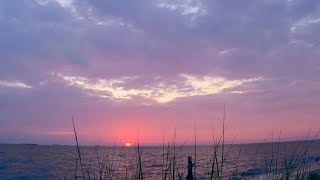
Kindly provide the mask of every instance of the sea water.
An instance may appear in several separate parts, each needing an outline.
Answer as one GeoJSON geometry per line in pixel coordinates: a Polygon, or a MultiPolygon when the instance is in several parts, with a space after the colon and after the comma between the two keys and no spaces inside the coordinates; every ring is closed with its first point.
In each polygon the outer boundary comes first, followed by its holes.
{"type": "MultiPolygon", "coordinates": [[[[219,172],[222,168],[223,179],[229,179],[240,177],[247,179],[266,179],[271,176],[281,178],[286,170],[295,168],[294,172],[299,171],[316,171],[320,169],[320,140],[314,141],[304,141],[273,143],[242,144],[219,146],[217,149],[217,159],[213,158],[215,146],[211,145],[191,146],[173,145],[171,144],[163,146],[144,146],[140,147],[140,162],[137,147],[84,146],[80,147],[81,164],[76,146],[49,145],[15,144],[0,144],[0,179],[71,179],[80,178],[84,175],[88,179],[98,179],[101,177],[108,179],[136,179],[140,163],[144,179],[161,179],[165,176],[171,179],[173,172],[178,177],[183,179],[187,176],[188,156],[191,156],[194,164],[193,171],[193,175],[199,179],[209,179],[211,175],[213,163],[218,163],[219,172]],[[222,160],[222,150],[224,155],[222,160]]],[[[214,167],[213,175],[217,175],[217,166],[214,167]]]]}

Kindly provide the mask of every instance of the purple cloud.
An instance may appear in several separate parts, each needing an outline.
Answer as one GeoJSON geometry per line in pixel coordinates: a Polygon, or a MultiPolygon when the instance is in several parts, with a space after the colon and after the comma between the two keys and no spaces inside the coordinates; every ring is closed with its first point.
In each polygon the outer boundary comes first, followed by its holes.
{"type": "Polygon", "coordinates": [[[276,128],[287,127],[290,134],[300,134],[306,127],[319,123],[316,119],[319,115],[315,107],[319,106],[320,95],[320,66],[319,55],[320,3],[316,0],[303,1],[299,0],[244,1],[196,0],[181,1],[153,0],[124,1],[74,0],[40,0],[26,1],[13,0],[0,2],[0,110],[1,134],[4,142],[23,141],[21,137],[43,143],[50,139],[50,143],[59,141],[61,136],[53,137],[48,135],[70,132],[70,117],[74,115],[79,117],[79,128],[89,136],[105,136],[103,127],[110,124],[106,129],[110,132],[108,138],[117,134],[111,127],[119,127],[138,118],[146,123],[156,123],[160,126],[166,126],[168,121],[174,121],[178,127],[193,118],[201,119],[203,133],[205,129],[221,110],[222,105],[226,102],[233,123],[232,128],[241,132],[254,132],[254,128],[259,129],[259,122],[265,123],[266,132],[276,128]],[[41,133],[48,137],[36,138],[41,133]],[[97,128],[96,133],[89,129],[97,128]],[[252,128],[248,130],[245,125],[252,128]]]}

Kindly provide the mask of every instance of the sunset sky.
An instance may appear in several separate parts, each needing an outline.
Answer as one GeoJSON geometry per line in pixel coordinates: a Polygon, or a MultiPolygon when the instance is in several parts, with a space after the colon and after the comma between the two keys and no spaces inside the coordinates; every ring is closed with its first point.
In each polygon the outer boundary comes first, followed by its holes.
{"type": "Polygon", "coordinates": [[[182,142],[187,139],[192,143],[196,126],[198,143],[207,143],[212,141],[212,128],[217,134],[221,129],[224,103],[226,108],[226,137],[229,142],[236,136],[236,142],[251,142],[260,141],[282,131],[283,139],[296,139],[305,135],[310,128],[315,131],[320,129],[320,0],[125,0],[0,0],[0,143],[74,144],[73,132],[71,118],[74,118],[81,144],[113,143],[116,138],[118,142],[135,142],[137,137],[137,124],[139,124],[139,136],[142,144],[161,144],[164,134],[167,140],[172,137],[176,128],[177,141],[182,142]]]}

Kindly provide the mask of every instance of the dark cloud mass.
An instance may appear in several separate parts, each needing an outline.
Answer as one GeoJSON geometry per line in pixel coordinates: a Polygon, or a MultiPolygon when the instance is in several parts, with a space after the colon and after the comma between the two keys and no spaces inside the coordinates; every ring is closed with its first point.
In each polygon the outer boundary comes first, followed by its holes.
{"type": "MultiPolygon", "coordinates": [[[[319,126],[319,113],[316,109],[320,104],[320,2],[316,0],[247,0],[243,1],[233,0],[140,0],[134,1],[97,0],[0,0],[0,138],[0,142],[35,141],[41,143],[67,142],[61,140],[61,136],[52,137],[57,132],[70,130],[70,117],[74,115],[80,117],[78,121],[80,129],[89,137],[87,142],[93,142],[96,137],[110,138],[121,134],[117,129],[140,118],[146,125],[154,123],[162,127],[172,123],[183,128],[193,128],[182,125],[196,117],[205,125],[216,119],[224,102],[229,108],[230,128],[238,132],[255,133],[257,128],[267,132],[287,127],[288,137],[300,135],[309,127],[319,126]],[[43,139],[35,137],[43,134],[43,139]]],[[[152,139],[158,131],[151,135],[149,129],[144,132],[147,141],[157,142],[156,138],[152,139]]],[[[251,138],[239,137],[245,140],[251,138]]],[[[203,137],[203,141],[209,140],[203,137]]]]}

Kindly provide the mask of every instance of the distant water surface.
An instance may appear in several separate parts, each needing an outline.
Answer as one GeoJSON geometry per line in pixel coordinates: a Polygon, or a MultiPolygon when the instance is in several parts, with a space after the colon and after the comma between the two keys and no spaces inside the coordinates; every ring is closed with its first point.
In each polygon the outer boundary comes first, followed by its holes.
{"type": "MultiPolygon", "coordinates": [[[[304,168],[311,171],[320,169],[320,140],[304,142],[306,141],[275,143],[226,145],[224,151],[226,155],[223,172],[225,178],[235,176],[239,176],[248,178],[263,177],[268,173],[277,169],[275,173],[281,174],[285,164],[293,166],[295,162],[299,161],[299,166],[304,166],[304,168]]],[[[72,146],[46,145],[28,145],[0,144],[0,179],[73,179],[82,175],[81,169],[77,154],[76,147],[72,146]]],[[[133,178],[136,173],[137,161],[137,151],[136,147],[101,147],[80,147],[82,158],[83,169],[85,174],[90,174],[92,179],[98,178],[101,171],[103,171],[105,177],[111,175],[116,178],[121,179],[126,177],[133,178]]],[[[167,156],[168,147],[157,146],[149,147],[141,147],[142,154],[141,157],[143,173],[146,179],[161,179],[164,173],[164,170],[172,160],[174,151],[175,153],[176,171],[185,179],[187,172],[187,157],[192,155],[193,161],[195,156],[194,146],[186,146],[182,147],[177,145],[174,150],[172,146],[169,147],[169,155],[167,156]]],[[[212,163],[213,146],[197,146],[196,163],[196,174],[199,179],[207,179],[210,175],[212,163]]],[[[166,175],[170,177],[172,171],[169,170],[166,175]]]]}

